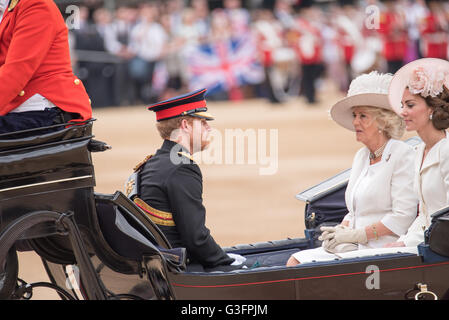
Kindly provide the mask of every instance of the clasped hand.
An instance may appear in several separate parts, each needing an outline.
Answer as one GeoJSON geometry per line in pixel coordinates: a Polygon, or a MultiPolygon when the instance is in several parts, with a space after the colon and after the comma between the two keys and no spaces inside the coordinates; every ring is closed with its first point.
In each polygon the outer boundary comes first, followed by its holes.
{"type": "Polygon", "coordinates": [[[364,244],[368,242],[366,233],[364,229],[352,229],[346,226],[338,225],[334,227],[328,227],[324,226],[320,228],[322,232],[321,237],[320,235],[319,240],[323,241],[322,245],[325,250],[329,252],[335,253],[338,245],[346,243],[349,244],[364,244]]]}

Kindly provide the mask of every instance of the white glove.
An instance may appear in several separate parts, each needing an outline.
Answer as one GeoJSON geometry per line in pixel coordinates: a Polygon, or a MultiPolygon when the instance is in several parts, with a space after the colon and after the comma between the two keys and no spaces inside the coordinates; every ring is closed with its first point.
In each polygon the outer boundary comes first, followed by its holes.
{"type": "Polygon", "coordinates": [[[320,227],[320,229],[322,232],[318,239],[322,241],[328,240],[334,237],[334,233],[335,233],[337,229],[349,229],[349,227],[340,224],[338,225],[333,227],[325,226],[320,227]]]}
{"type": "Polygon", "coordinates": [[[240,265],[246,261],[246,258],[240,255],[231,253],[227,253],[227,255],[235,260],[231,265],[236,266],[236,265],[240,265]]]}
{"type": "Polygon", "coordinates": [[[327,240],[324,240],[322,244],[323,249],[328,252],[333,254],[346,252],[353,251],[358,249],[358,245],[353,243],[341,243],[334,246],[330,246],[329,243],[331,241],[327,240]]]}
{"type": "Polygon", "coordinates": [[[356,229],[345,228],[345,229],[340,228],[336,228],[334,233],[330,233],[327,237],[328,243],[329,248],[332,248],[339,244],[343,243],[347,243],[366,244],[368,241],[366,233],[364,228],[356,229]]]}

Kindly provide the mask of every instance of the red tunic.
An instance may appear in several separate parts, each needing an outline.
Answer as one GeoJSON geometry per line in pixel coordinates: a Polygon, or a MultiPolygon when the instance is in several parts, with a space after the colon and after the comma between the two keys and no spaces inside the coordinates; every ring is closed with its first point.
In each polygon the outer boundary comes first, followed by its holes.
{"type": "Polygon", "coordinates": [[[79,113],[84,120],[92,117],[92,111],[89,98],[81,81],[73,74],[69,50],[68,37],[68,31],[63,18],[58,8],[52,0],[20,0],[12,10],[6,11],[0,24],[0,115],[5,115],[20,105],[35,94],[40,94],[60,108],[68,112],[79,113]]]}
{"type": "Polygon", "coordinates": [[[302,64],[306,65],[313,64],[318,64],[322,62],[322,52],[323,40],[320,31],[314,26],[309,22],[303,19],[297,19],[296,23],[298,28],[297,30],[301,30],[301,32],[293,31],[291,36],[289,40],[293,48],[296,52],[302,64]]]}
{"type": "Polygon", "coordinates": [[[383,42],[384,46],[383,50],[383,54],[386,60],[390,61],[397,60],[403,60],[407,52],[408,40],[407,32],[401,24],[400,17],[395,13],[389,12],[381,13],[379,33],[383,36],[383,42]]]}
{"type": "Polygon", "coordinates": [[[444,30],[441,25],[436,15],[431,13],[425,18],[421,27],[421,48],[423,56],[426,57],[446,59],[448,58],[448,34],[444,30]]]}

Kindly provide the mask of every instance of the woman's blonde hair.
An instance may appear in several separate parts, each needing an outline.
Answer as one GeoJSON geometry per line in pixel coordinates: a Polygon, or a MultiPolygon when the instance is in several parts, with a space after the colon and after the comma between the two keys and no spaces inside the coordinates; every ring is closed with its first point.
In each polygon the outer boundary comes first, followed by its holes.
{"type": "Polygon", "coordinates": [[[378,128],[383,131],[388,138],[399,139],[402,137],[405,131],[405,123],[403,119],[394,112],[394,111],[382,108],[370,106],[361,106],[357,108],[359,108],[370,113],[378,124],[378,128]]]}

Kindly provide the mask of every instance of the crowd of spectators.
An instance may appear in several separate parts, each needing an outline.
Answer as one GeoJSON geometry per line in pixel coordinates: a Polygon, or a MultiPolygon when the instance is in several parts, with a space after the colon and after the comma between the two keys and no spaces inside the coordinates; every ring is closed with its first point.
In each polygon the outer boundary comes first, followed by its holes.
{"type": "Polygon", "coordinates": [[[91,98],[93,107],[146,104],[202,87],[209,88],[208,99],[221,99],[238,100],[250,97],[264,97],[275,103],[281,103],[290,97],[301,95],[312,105],[317,101],[316,91],[323,79],[330,80],[341,92],[345,92],[352,78],[361,73],[375,69],[384,72],[394,72],[404,64],[420,57],[433,57],[448,59],[449,3],[437,1],[405,0],[395,1],[319,1],[289,0],[259,1],[260,6],[248,8],[243,6],[241,0],[223,0],[223,6],[211,9],[207,0],[147,0],[120,4],[113,10],[104,6],[79,6],[79,27],[69,29],[75,74],[82,79],[91,98]]]}

